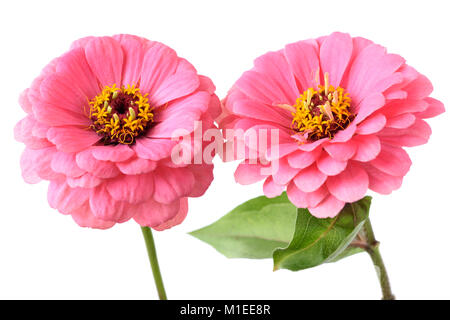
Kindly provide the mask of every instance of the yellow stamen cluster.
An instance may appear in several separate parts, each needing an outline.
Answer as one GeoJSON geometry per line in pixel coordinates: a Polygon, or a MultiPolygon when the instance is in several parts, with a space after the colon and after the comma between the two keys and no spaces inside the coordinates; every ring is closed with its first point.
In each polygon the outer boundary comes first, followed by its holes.
{"type": "Polygon", "coordinates": [[[93,98],[89,103],[90,112],[89,117],[92,121],[90,128],[102,135],[104,144],[132,144],[138,136],[142,134],[153,120],[154,116],[148,100],[148,94],[143,95],[135,85],[117,88],[115,84],[112,87],[105,86],[100,94],[93,98]]]}
{"type": "Polygon", "coordinates": [[[337,132],[346,128],[350,122],[355,118],[350,111],[350,107],[351,99],[342,87],[335,88],[329,84],[329,75],[325,72],[325,85],[318,85],[316,89],[310,88],[303,93],[292,107],[293,114],[292,128],[297,132],[301,134],[305,140],[311,141],[315,141],[325,137],[332,139],[337,132]]]}

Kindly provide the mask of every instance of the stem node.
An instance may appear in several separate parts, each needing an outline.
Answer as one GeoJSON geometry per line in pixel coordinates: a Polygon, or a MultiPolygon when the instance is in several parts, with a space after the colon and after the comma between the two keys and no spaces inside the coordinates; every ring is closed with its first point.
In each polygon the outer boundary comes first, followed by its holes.
{"type": "Polygon", "coordinates": [[[388,276],[386,268],[379,250],[380,243],[376,240],[374,232],[371,223],[369,219],[367,219],[364,225],[363,231],[364,235],[367,240],[367,246],[362,248],[369,254],[375,267],[379,280],[382,292],[382,300],[395,300],[395,296],[392,293],[388,276]]]}

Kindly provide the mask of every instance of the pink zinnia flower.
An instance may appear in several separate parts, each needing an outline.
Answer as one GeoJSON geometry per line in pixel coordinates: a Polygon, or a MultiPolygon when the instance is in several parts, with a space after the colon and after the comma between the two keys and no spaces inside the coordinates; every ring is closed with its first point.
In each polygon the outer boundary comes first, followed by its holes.
{"type": "Polygon", "coordinates": [[[188,211],[188,197],[200,197],[209,186],[213,178],[213,166],[209,164],[175,165],[171,160],[171,149],[180,142],[171,139],[175,130],[182,129],[189,134],[194,132],[194,121],[201,121],[204,129],[214,127],[213,120],[220,111],[220,102],[214,93],[215,88],[210,79],[197,74],[196,69],[184,59],[178,57],[174,50],[160,43],[129,35],[118,35],[113,37],[89,37],[76,41],[68,52],[52,61],[32,84],[21,96],[20,102],[27,115],[15,128],[16,139],[27,145],[21,160],[23,176],[27,183],[36,183],[42,179],[49,180],[48,200],[51,206],[64,214],[71,215],[80,226],[105,229],[132,218],[142,226],[148,226],[158,230],[169,228],[182,222],[188,211]]]}
{"type": "Polygon", "coordinates": [[[279,145],[260,151],[263,161],[251,164],[248,152],[234,174],[240,184],[250,184],[264,179],[264,194],[269,197],[278,196],[286,187],[289,199],[298,207],[308,208],[312,214],[318,217],[333,217],[348,203],[361,199],[369,189],[386,195],[400,187],[403,178],[411,166],[411,160],[403,147],[411,147],[426,143],[431,133],[429,125],[423,120],[444,112],[443,104],[429,96],[433,87],[427,78],[408,65],[401,56],[387,53],[385,48],[363,38],[352,38],[348,34],[334,33],[329,36],[290,44],[280,51],[268,53],[256,59],[253,69],[244,73],[231,89],[224,102],[225,106],[221,127],[249,131],[263,128],[279,130],[279,145]],[[267,171],[275,160],[279,161],[279,170],[267,171]],[[279,152],[272,152],[276,146],[279,152]]]}

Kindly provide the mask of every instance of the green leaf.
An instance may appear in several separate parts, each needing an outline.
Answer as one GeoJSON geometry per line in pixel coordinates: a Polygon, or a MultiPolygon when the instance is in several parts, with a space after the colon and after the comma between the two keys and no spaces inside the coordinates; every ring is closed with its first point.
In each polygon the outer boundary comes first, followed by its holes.
{"type": "Polygon", "coordinates": [[[371,197],[365,197],[359,201],[346,205],[336,218],[320,219],[314,217],[305,209],[298,209],[294,235],[288,247],[275,250],[273,254],[274,262],[274,271],[282,268],[296,271],[317,266],[324,263],[337,261],[345,257],[360,252],[348,246],[356,236],[361,229],[368,216],[371,201],[371,197]]]}
{"type": "Polygon", "coordinates": [[[332,259],[327,261],[327,263],[333,263],[343,259],[359,253],[364,252],[364,251],[362,248],[358,247],[349,246],[343,250],[339,255],[332,259]]]}
{"type": "Polygon", "coordinates": [[[281,196],[269,199],[263,196],[250,200],[239,206],[216,222],[208,226],[190,233],[193,236],[212,245],[215,249],[229,258],[247,258],[256,259],[271,258],[273,251],[277,248],[285,248],[290,242],[294,232],[296,217],[296,208],[288,199],[285,192],[281,196]]]}

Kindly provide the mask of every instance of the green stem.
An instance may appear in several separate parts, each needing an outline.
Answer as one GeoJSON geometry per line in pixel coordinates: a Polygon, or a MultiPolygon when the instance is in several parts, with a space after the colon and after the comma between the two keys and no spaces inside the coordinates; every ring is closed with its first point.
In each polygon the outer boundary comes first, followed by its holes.
{"type": "Polygon", "coordinates": [[[147,227],[141,227],[142,232],[144,237],[148,254],[155,283],[158,293],[160,300],[167,300],[166,292],[165,291],[163,282],[159,266],[157,256],[155,245],[151,229],[147,227]]]}
{"type": "Polygon", "coordinates": [[[386,268],[380,253],[379,247],[379,243],[376,239],[371,223],[369,219],[367,219],[364,225],[364,231],[367,241],[367,245],[364,249],[370,256],[375,267],[379,280],[383,296],[382,297],[383,300],[395,300],[395,296],[392,293],[386,268]]]}

